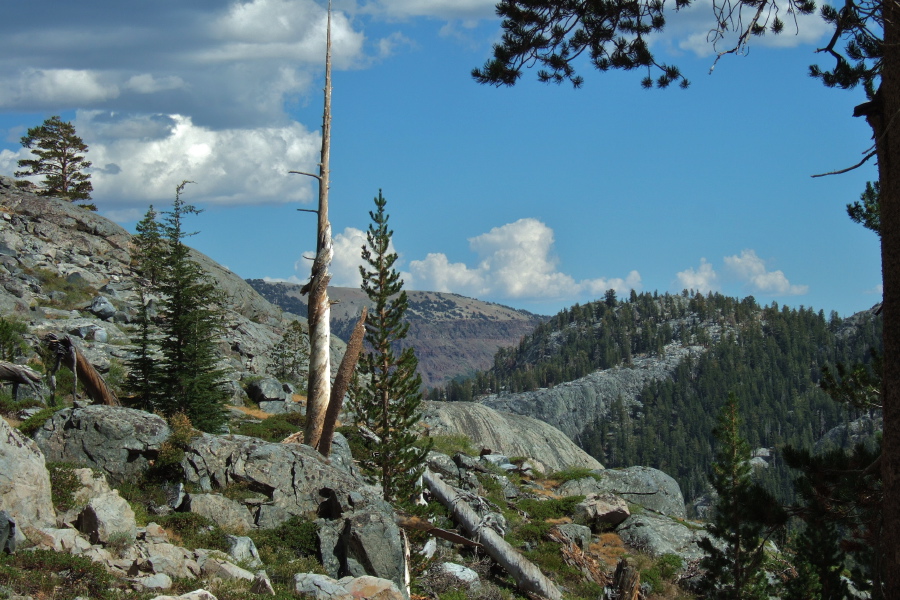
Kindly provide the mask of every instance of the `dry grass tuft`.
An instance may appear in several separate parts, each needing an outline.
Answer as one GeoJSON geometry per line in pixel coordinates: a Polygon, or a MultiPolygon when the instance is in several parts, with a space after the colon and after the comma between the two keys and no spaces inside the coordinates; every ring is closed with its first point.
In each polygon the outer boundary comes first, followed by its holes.
{"type": "Polygon", "coordinates": [[[615,567],[619,560],[627,551],[622,540],[618,534],[610,532],[600,534],[598,541],[591,544],[589,547],[590,552],[611,569],[615,567]]]}
{"type": "Polygon", "coordinates": [[[256,418],[263,420],[267,419],[271,415],[259,409],[242,406],[236,406],[232,407],[238,410],[251,417],[256,418]]]}

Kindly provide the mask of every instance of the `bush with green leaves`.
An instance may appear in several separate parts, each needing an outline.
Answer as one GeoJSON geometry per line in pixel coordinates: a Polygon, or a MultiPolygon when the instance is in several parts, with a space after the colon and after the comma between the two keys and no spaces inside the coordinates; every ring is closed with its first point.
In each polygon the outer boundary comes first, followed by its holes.
{"type": "Polygon", "coordinates": [[[27,349],[27,345],[24,341],[23,337],[27,330],[26,324],[22,321],[13,317],[0,317],[0,360],[8,362],[12,362],[19,356],[23,355],[27,349]]]}

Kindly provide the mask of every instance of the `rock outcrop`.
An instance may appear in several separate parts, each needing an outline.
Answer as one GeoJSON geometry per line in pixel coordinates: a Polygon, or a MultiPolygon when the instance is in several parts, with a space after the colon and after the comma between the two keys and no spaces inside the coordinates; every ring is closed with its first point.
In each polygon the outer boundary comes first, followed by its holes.
{"type": "Polygon", "coordinates": [[[488,448],[496,453],[508,456],[522,456],[534,459],[552,472],[569,467],[581,467],[591,469],[603,469],[600,463],[577,446],[559,430],[546,423],[527,416],[496,410],[478,403],[458,402],[425,402],[422,420],[431,434],[462,434],[468,436],[476,446],[488,448]]]}
{"type": "Polygon", "coordinates": [[[4,419],[0,418],[0,511],[4,511],[16,522],[16,537],[21,538],[25,529],[30,528],[51,527],[55,525],[56,516],[51,499],[51,491],[49,475],[46,469],[44,457],[35,443],[8,424],[4,419]]]}
{"type": "Polygon", "coordinates": [[[334,577],[368,574],[391,580],[403,587],[406,566],[401,535],[395,521],[392,507],[381,499],[380,489],[365,484],[347,471],[337,467],[310,447],[298,444],[280,444],[263,442],[255,438],[240,436],[216,436],[206,434],[194,439],[187,450],[182,464],[188,481],[207,491],[224,488],[234,484],[242,484],[266,497],[266,502],[254,505],[254,525],[265,528],[274,527],[293,516],[304,516],[311,513],[318,515],[319,545],[324,565],[334,577]]]}
{"type": "Polygon", "coordinates": [[[567,482],[559,487],[558,493],[565,496],[597,494],[612,494],[659,514],[682,519],[686,517],[684,498],[679,485],[672,477],[661,471],[648,467],[637,466],[624,469],[608,469],[598,473],[599,478],[588,477],[567,482]]]}
{"type": "Polygon", "coordinates": [[[161,444],[168,438],[171,432],[165,421],[159,416],[133,409],[99,406],[60,410],[35,433],[35,441],[49,461],[65,461],[94,467],[102,471],[112,482],[119,482],[139,476],[148,468],[150,462],[156,458],[161,444]]]}
{"type": "Polygon", "coordinates": [[[698,346],[683,347],[676,343],[668,345],[664,357],[634,357],[632,366],[620,366],[595,372],[577,380],[530,392],[493,394],[478,399],[479,403],[499,411],[532,417],[549,424],[558,429],[576,443],[581,443],[581,434],[590,426],[609,415],[613,402],[620,398],[626,408],[639,405],[638,396],[648,383],[670,377],[680,362],[688,356],[698,356],[705,349],[698,346]]]}

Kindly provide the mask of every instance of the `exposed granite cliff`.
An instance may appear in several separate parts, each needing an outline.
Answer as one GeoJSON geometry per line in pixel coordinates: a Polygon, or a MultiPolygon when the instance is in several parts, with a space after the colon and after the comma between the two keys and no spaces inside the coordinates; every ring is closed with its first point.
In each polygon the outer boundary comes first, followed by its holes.
{"type": "Polygon", "coordinates": [[[607,416],[614,401],[620,397],[625,407],[639,406],[638,395],[648,383],[670,377],[679,363],[688,356],[696,356],[705,350],[699,346],[684,347],[677,343],[667,345],[664,357],[635,356],[631,366],[620,366],[595,372],[574,381],[530,392],[493,394],[480,398],[479,403],[499,411],[529,416],[554,426],[576,443],[580,442],[579,435],[598,419],[607,416]]]}

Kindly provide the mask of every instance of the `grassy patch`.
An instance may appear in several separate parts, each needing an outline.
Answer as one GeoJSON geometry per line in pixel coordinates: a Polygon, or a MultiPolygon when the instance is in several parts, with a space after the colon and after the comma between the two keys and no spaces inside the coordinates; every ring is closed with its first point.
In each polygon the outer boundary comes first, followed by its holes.
{"type": "Polygon", "coordinates": [[[46,550],[35,550],[26,552],[18,552],[12,555],[0,554],[0,587],[10,588],[16,595],[33,597],[45,600],[66,600],[80,596],[88,597],[94,600],[112,600],[114,593],[109,589],[114,581],[101,564],[91,562],[88,558],[46,550]]]}
{"type": "Polygon", "coordinates": [[[65,310],[82,308],[98,294],[96,289],[82,279],[69,280],[47,269],[39,268],[35,269],[25,269],[26,273],[30,274],[38,279],[45,294],[57,292],[63,296],[49,301],[49,305],[65,310]]]}
{"type": "Polygon", "coordinates": [[[167,531],[172,539],[178,544],[191,549],[202,548],[227,552],[229,545],[224,531],[211,520],[196,513],[183,513],[178,512],[158,517],[154,520],[167,531]]]}
{"type": "Polygon", "coordinates": [[[553,473],[547,477],[561,484],[569,481],[587,478],[592,478],[598,481],[602,479],[601,475],[587,468],[581,467],[571,467],[553,473]]]}
{"type": "Polygon", "coordinates": [[[517,507],[528,514],[529,518],[539,520],[558,519],[566,517],[572,513],[575,506],[584,500],[586,496],[572,496],[557,499],[539,500],[527,498],[519,501],[517,507]]]}
{"type": "MultiPolygon", "coordinates": [[[[471,440],[468,436],[461,434],[449,434],[445,435],[432,435],[428,437],[433,441],[432,449],[437,452],[451,456],[457,453],[461,453],[470,456],[477,456],[480,452],[472,444],[471,440]]],[[[417,442],[417,446],[425,443],[424,439],[417,442]]]]}
{"type": "Polygon", "coordinates": [[[246,422],[239,424],[234,433],[257,438],[271,442],[279,442],[293,433],[303,430],[305,423],[305,417],[301,414],[297,412],[273,415],[258,423],[246,422]]]}
{"type": "Polygon", "coordinates": [[[57,412],[58,408],[45,408],[28,418],[17,427],[25,436],[33,437],[36,431],[39,429],[57,412]]]}

